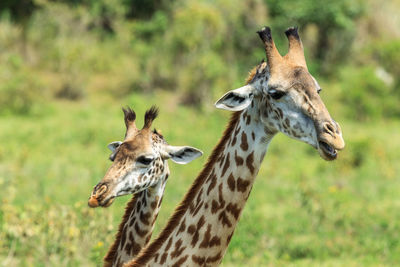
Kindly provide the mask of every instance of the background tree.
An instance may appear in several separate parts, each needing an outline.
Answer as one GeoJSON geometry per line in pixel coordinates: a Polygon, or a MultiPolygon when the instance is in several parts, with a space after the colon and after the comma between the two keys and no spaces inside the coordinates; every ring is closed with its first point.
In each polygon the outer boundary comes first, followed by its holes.
{"type": "Polygon", "coordinates": [[[278,1],[270,0],[265,0],[272,20],[272,24],[278,29],[283,30],[285,24],[296,25],[300,26],[303,31],[309,26],[314,26],[317,30],[316,39],[317,39],[315,47],[310,49],[312,55],[321,65],[323,71],[331,71],[333,66],[337,63],[345,60],[351,49],[349,49],[355,35],[355,27],[357,19],[361,17],[365,8],[365,1],[358,0],[354,1],[341,0],[333,1],[303,0],[305,1],[287,0],[278,1]],[[330,63],[324,63],[329,60],[330,63]]]}

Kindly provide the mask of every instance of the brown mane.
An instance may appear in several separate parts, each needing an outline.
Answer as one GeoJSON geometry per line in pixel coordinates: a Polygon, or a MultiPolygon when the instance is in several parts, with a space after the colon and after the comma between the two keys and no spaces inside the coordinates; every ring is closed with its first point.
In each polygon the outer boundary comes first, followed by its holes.
{"type": "Polygon", "coordinates": [[[253,79],[257,72],[257,69],[259,65],[258,65],[254,67],[253,67],[249,73],[247,78],[246,79],[246,84],[249,84],[253,79]]]}
{"type": "Polygon", "coordinates": [[[224,132],[222,137],[217,145],[214,149],[207,162],[198,176],[193,183],[189,190],[184,197],[183,201],[179,205],[169,220],[166,226],[155,240],[147,246],[147,248],[141,251],[136,259],[132,262],[127,265],[128,266],[136,267],[137,266],[144,266],[149,259],[155,254],[160,247],[164,244],[171,233],[177,226],[192,202],[194,198],[209,175],[210,175],[212,167],[219,158],[225,146],[236,126],[240,118],[241,111],[232,114],[230,121],[227,127],[224,132]]]}

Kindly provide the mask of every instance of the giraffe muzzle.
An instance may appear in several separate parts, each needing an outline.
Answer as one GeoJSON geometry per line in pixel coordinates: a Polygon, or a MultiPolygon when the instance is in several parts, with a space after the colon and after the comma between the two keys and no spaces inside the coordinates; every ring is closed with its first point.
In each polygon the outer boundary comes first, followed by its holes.
{"type": "Polygon", "coordinates": [[[94,188],[92,193],[88,201],[89,208],[90,207],[95,208],[99,206],[106,207],[110,206],[113,202],[115,198],[114,196],[108,197],[104,195],[106,194],[108,190],[108,186],[105,184],[99,184],[94,187],[94,188]]]}
{"type": "Polygon", "coordinates": [[[94,208],[98,207],[99,205],[99,203],[97,199],[93,196],[91,196],[88,201],[88,203],[89,207],[94,208]]]}
{"type": "Polygon", "coordinates": [[[341,130],[340,126],[337,122],[332,119],[324,122],[318,125],[317,130],[319,127],[318,142],[318,150],[322,158],[329,161],[336,159],[338,155],[338,151],[342,150],[344,148],[345,144],[343,139],[341,130]]]}

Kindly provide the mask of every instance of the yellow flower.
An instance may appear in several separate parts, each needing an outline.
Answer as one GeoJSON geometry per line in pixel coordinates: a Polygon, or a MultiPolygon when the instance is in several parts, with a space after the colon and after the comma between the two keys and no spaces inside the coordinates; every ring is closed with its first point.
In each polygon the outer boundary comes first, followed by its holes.
{"type": "Polygon", "coordinates": [[[328,189],[330,193],[334,193],[338,191],[338,190],[337,186],[333,185],[335,186],[330,186],[328,189]]]}
{"type": "Polygon", "coordinates": [[[69,237],[74,237],[78,236],[80,232],[79,229],[73,226],[71,227],[69,227],[68,232],[69,237]]]}

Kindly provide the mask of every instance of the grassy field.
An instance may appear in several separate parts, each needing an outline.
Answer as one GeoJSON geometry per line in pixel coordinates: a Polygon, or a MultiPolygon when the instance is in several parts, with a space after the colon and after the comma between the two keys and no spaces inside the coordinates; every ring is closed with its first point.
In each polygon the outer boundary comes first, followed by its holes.
{"type": "MultiPolygon", "coordinates": [[[[108,209],[91,209],[87,207],[87,200],[93,186],[101,179],[110,163],[106,146],[109,142],[122,139],[124,132],[121,106],[130,104],[139,116],[139,126],[145,110],[152,104],[159,104],[161,112],[153,126],[161,130],[170,144],[195,146],[204,151],[204,156],[188,165],[180,166],[170,163],[171,173],[156,230],[157,234],[201,168],[222,133],[229,116],[229,112],[214,109],[211,104],[202,111],[184,108],[176,104],[175,96],[170,93],[134,94],[122,100],[100,95],[76,102],[60,101],[44,103],[28,116],[7,115],[0,117],[0,183],[2,190],[0,197],[0,266],[99,266],[112,240],[129,196],[120,198],[108,209]]],[[[400,167],[398,163],[400,144],[399,134],[400,122],[395,120],[370,123],[340,119],[341,111],[333,107],[327,92],[322,95],[333,116],[341,123],[347,147],[335,162],[324,162],[311,147],[292,140],[280,134],[273,140],[239,224],[223,262],[223,266],[394,266],[400,262],[400,167]]]]}

